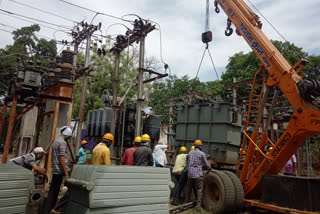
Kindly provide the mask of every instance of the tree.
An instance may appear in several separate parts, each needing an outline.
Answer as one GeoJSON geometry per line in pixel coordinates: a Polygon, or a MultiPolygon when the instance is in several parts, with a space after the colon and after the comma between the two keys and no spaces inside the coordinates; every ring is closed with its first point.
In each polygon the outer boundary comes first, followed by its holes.
{"type": "Polygon", "coordinates": [[[0,49],[0,95],[4,95],[6,92],[9,85],[10,81],[13,77],[15,70],[23,68],[28,60],[39,61],[43,64],[45,70],[47,63],[55,57],[57,53],[56,44],[55,40],[38,39],[35,33],[40,31],[40,26],[37,24],[21,28],[12,32],[14,42],[13,45],[7,45],[4,49],[0,49]]]}

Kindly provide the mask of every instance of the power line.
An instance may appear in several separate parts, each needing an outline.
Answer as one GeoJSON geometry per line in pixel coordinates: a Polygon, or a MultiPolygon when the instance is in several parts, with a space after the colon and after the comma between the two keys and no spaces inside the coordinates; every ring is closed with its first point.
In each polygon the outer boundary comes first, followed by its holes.
{"type": "MultiPolygon", "coordinates": [[[[42,24],[30,21],[30,20],[25,19],[11,15],[6,13],[0,12],[0,14],[1,14],[11,17],[21,20],[26,21],[24,22],[28,22],[34,24],[39,24],[37,25],[42,26],[49,29],[56,30],[60,30],[56,28],[55,28],[42,24]]],[[[63,31],[66,32],[68,31],[63,31]]]]}
{"type": "Polygon", "coordinates": [[[279,35],[284,41],[288,42],[288,40],[286,40],[286,38],[278,31],[266,17],[260,12],[250,0],[247,1],[251,4],[251,5],[254,9],[255,7],[255,9],[268,23],[279,35]]]}
{"type": "Polygon", "coordinates": [[[26,16],[11,12],[7,10],[0,9],[0,11],[4,12],[8,14],[21,17],[25,18],[39,22],[40,22],[54,26],[64,28],[69,30],[73,28],[61,25],[56,24],[41,20],[26,16]]]}
{"type": "Polygon", "coordinates": [[[4,29],[0,29],[0,30],[11,34],[12,32],[4,29]]]}
{"type": "Polygon", "coordinates": [[[17,4],[18,4],[31,8],[35,10],[41,11],[41,12],[49,14],[63,19],[73,22],[77,23],[79,23],[74,20],[70,19],[66,17],[55,14],[48,11],[43,10],[39,8],[34,7],[20,2],[13,0],[8,0],[17,4]]]}
{"type": "Polygon", "coordinates": [[[112,15],[97,11],[81,6],[64,0],[58,0],[60,1],[73,6],[79,8],[95,13],[97,14],[95,16],[99,15],[103,15],[111,18],[117,19],[123,21],[128,21],[123,19],[119,17],[117,17],[112,15]]]}

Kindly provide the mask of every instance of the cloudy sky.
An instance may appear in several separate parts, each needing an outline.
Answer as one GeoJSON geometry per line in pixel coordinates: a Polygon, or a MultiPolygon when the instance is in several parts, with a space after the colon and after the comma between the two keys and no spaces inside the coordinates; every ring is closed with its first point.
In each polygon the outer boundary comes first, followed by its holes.
{"type": "MultiPolygon", "coordinates": [[[[126,14],[137,14],[143,18],[155,21],[161,25],[163,53],[163,59],[170,65],[172,73],[181,76],[187,74],[191,77],[195,77],[205,46],[201,41],[201,34],[204,30],[205,10],[205,0],[99,0],[65,0],[97,11],[120,17],[126,14]]],[[[281,33],[286,39],[300,47],[310,54],[320,55],[320,30],[318,21],[320,20],[320,0],[250,0],[260,11],[281,33]]],[[[209,47],[219,74],[224,72],[230,56],[241,51],[246,52],[250,50],[244,39],[234,34],[230,37],[223,36],[226,25],[226,15],[221,11],[219,15],[214,12],[213,0],[210,0],[210,28],[213,33],[213,39],[209,47]]],[[[85,20],[89,23],[95,14],[91,12],[69,5],[58,0],[13,0],[22,3],[77,21],[85,20]]],[[[0,0],[0,8],[17,14],[53,23],[58,25],[73,26],[73,22],[38,11],[16,3],[10,0],[0,0]]],[[[8,16],[0,11],[0,48],[12,43],[12,35],[1,30],[13,31],[12,27],[19,28],[31,23],[8,16]]],[[[132,27],[125,22],[105,16],[99,15],[95,18],[94,23],[102,22],[102,32],[113,35],[124,34],[126,29],[118,25],[113,26],[106,32],[109,25],[120,22],[132,27]]],[[[146,55],[155,57],[160,61],[160,54],[159,31],[154,31],[148,35],[146,42],[146,55]]],[[[201,81],[212,81],[217,79],[214,72],[208,55],[206,55],[199,75],[201,81]]],[[[47,37],[71,41],[71,37],[61,31],[41,27],[39,34],[47,37]]],[[[263,30],[270,39],[282,40],[280,36],[267,24],[266,20],[261,17],[263,24],[263,30]]],[[[255,11],[247,0],[244,1],[255,11]]],[[[42,23],[53,28],[59,27],[42,23]]],[[[127,19],[135,19],[128,15],[127,19]]]]}

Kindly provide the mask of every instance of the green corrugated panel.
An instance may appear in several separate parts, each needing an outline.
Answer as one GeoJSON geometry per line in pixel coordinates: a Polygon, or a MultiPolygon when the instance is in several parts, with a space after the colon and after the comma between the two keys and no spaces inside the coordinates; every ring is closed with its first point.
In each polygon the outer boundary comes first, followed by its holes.
{"type": "Polygon", "coordinates": [[[80,165],[75,165],[72,173],[71,178],[78,180],[86,181],[94,185],[94,188],[90,191],[84,190],[74,186],[70,186],[71,200],[75,201],[83,206],[92,208],[113,207],[154,204],[157,203],[168,204],[170,192],[169,185],[171,181],[170,174],[170,170],[166,168],[143,167],[127,166],[114,166],[80,165]]]}
{"type": "Polygon", "coordinates": [[[34,187],[34,179],[32,171],[16,165],[11,163],[7,164],[0,164],[0,213],[13,214],[19,213],[20,214],[26,212],[27,206],[29,199],[29,195],[34,187]]]}
{"type": "Polygon", "coordinates": [[[82,206],[82,205],[72,201],[66,211],[66,214],[143,214],[167,214],[169,213],[168,204],[156,204],[148,205],[128,206],[123,207],[107,208],[100,208],[92,209],[82,206]]]}

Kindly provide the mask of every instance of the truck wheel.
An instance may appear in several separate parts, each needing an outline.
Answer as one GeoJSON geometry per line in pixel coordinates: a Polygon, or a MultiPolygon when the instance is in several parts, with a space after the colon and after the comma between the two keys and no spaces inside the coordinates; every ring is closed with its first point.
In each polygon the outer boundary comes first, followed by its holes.
{"type": "Polygon", "coordinates": [[[233,184],[231,180],[223,171],[219,171],[215,170],[216,171],[211,172],[207,175],[206,176],[204,181],[203,200],[203,205],[205,209],[212,212],[216,214],[220,214],[232,211],[232,209],[234,206],[235,197],[235,193],[233,184]]]}
{"type": "Polygon", "coordinates": [[[239,178],[232,172],[228,171],[224,171],[224,172],[231,180],[233,184],[235,191],[235,199],[234,204],[236,208],[239,208],[243,206],[244,198],[244,194],[243,187],[241,183],[239,178]]]}

